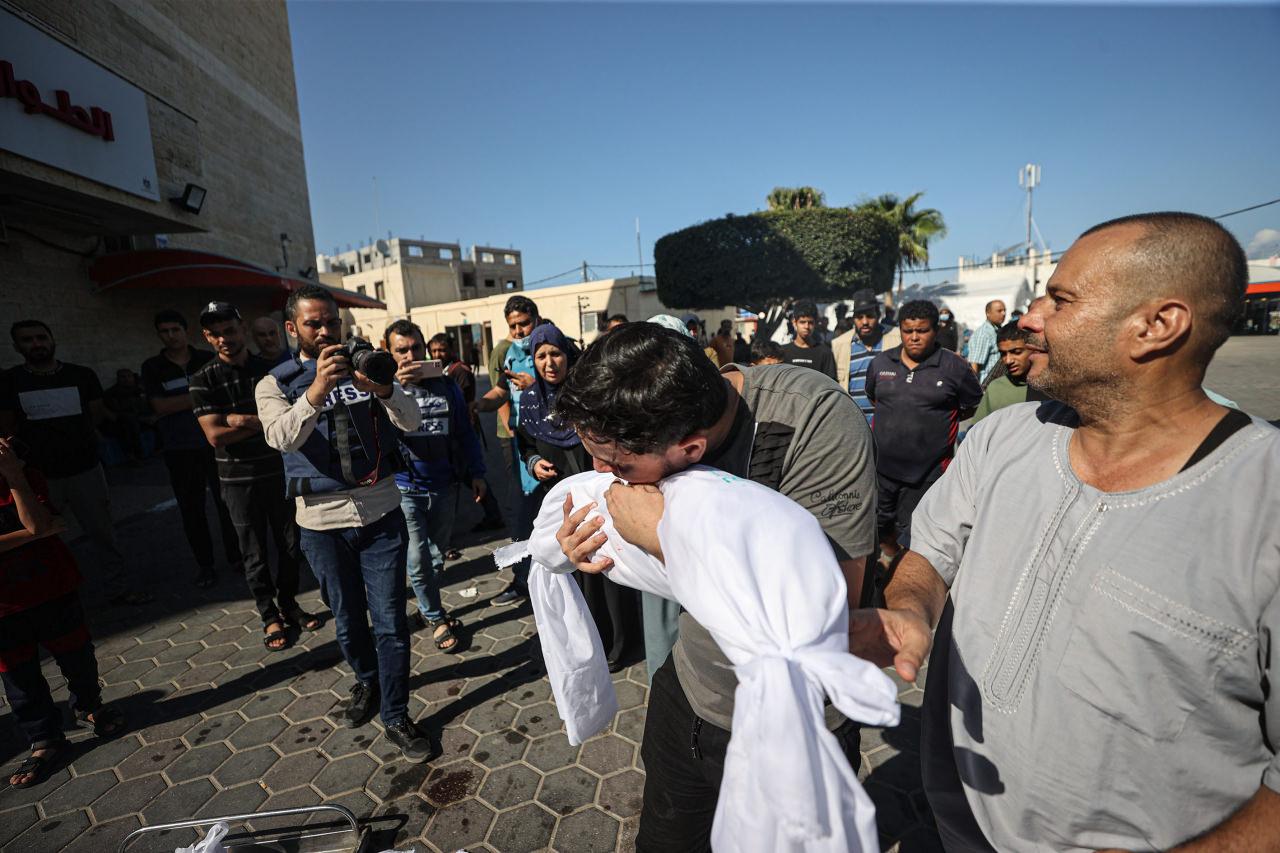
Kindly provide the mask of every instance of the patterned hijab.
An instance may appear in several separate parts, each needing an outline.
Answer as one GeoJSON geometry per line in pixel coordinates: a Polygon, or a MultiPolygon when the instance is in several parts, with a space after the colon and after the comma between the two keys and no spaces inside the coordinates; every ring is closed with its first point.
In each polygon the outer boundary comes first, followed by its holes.
{"type": "MultiPolygon", "coordinates": [[[[519,426],[534,440],[543,441],[556,447],[567,448],[579,445],[580,441],[575,431],[554,419],[551,413],[560,385],[549,385],[535,370],[535,383],[521,394],[519,420],[519,426]]],[[[545,345],[553,345],[567,356],[569,369],[575,363],[578,353],[577,349],[553,323],[545,323],[534,329],[528,340],[528,349],[535,359],[539,349],[545,345]]]]}

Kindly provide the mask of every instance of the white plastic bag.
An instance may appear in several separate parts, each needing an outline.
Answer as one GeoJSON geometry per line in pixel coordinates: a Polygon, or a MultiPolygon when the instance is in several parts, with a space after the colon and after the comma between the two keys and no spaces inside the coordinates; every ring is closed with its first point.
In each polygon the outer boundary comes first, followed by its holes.
{"type": "Polygon", "coordinates": [[[218,822],[211,827],[205,837],[194,845],[176,849],[174,853],[224,853],[225,849],[221,842],[224,837],[229,833],[229,825],[225,822],[218,822]]]}

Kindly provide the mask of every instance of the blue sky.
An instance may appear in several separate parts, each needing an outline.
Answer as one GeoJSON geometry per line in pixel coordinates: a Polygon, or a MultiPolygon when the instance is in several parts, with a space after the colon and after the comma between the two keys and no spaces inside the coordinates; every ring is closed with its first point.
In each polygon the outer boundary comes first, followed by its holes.
{"type": "MultiPolygon", "coordinates": [[[[1149,209],[1184,209],[1214,215],[1280,197],[1280,116],[1274,94],[1280,75],[1280,5],[1214,6],[939,5],[400,3],[291,2],[289,8],[316,244],[324,252],[386,234],[516,247],[524,252],[526,282],[553,275],[588,260],[603,275],[607,264],[636,265],[635,218],[640,217],[646,263],[658,236],[706,219],[760,209],[774,185],[815,185],[826,192],[828,204],[846,204],[884,192],[926,191],[924,203],[942,210],[951,233],[932,247],[932,266],[952,266],[960,255],[986,255],[1023,238],[1024,199],[1016,173],[1028,161],[1044,167],[1034,207],[1039,228],[1052,250],[1065,249],[1077,233],[1105,218],[1149,209]],[[375,226],[372,177],[378,178],[380,234],[375,226]]],[[[1263,229],[1280,229],[1280,205],[1223,220],[1246,245],[1263,229]]]]}

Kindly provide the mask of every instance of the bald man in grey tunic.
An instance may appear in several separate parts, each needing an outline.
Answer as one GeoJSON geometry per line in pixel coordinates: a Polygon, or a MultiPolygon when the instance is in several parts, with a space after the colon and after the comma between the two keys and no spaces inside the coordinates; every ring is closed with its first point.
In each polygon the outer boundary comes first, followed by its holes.
{"type": "Polygon", "coordinates": [[[1056,400],[1008,407],[971,430],[946,474],[926,496],[913,517],[913,545],[886,591],[887,609],[856,613],[854,648],[912,680],[929,655],[921,750],[925,788],[948,850],[1280,850],[1280,458],[1280,432],[1262,420],[1218,406],[1200,390],[1205,369],[1237,319],[1245,287],[1245,256],[1232,236],[1211,220],[1187,214],[1145,214],[1104,223],[1084,234],[1063,257],[1040,299],[1021,322],[1036,350],[1028,380],[1056,400]]]}

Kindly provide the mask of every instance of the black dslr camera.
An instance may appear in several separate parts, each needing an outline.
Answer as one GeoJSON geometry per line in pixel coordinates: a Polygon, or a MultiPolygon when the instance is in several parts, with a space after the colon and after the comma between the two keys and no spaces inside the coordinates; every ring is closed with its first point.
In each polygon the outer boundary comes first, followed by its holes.
{"type": "Polygon", "coordinates": [[[361,337],[352,337],[337,353],[346,356],[354,370],[360,372],[377,385],[389,385],[393,380],[398,369],[394,357],[386,351],[375,349],[371,343],[361,337]]]}

